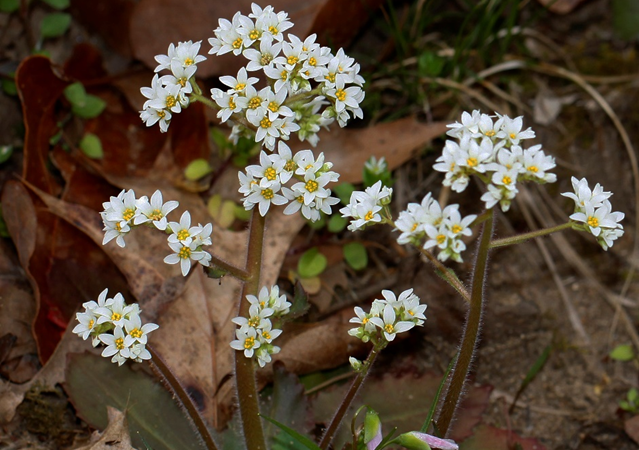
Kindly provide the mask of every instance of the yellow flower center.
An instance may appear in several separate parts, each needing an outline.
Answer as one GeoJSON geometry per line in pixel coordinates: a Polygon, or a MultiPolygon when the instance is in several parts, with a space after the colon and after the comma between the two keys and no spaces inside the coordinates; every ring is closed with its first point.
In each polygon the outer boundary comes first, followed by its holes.
{"type": "Polygon", "coordinates": [[[180,230],[177,234],[177,238],[179,241],[183,241],[187,239],[190,235],[189,231],[186,229],[182,229],[184,230],[180,230]]]}
{"type": "Polygon", "coordinates": [[[88,324],[88,328],[91,329],[92,329],[94,324],[95,324],[95,321],[92,319],[91,319],[88,324]]]}
{"type": "Polygon", "coordinates": [[[411,310],[409,310],[407,311],[409,315],[413,316],[416,314],[411,310]]]}
{"type": "Polygon", "coordinates": [[[412,227],[411,228],[411,232],[412,232],[416,230],[418,226],[418,223],[414,223],[412,227]]]}
{"type": "Polygon", "coordinates": [[[537,173],[539,170],[537,166],[530,166],[529,168],[528,166],[528,171],[535,173],[537,173]]]}
{"type": "Polygon", "coordinates": [[[255,328],[259,325],[260,321],[260,318],[258,317],[250,317],[248,321],[248,325],[254,328],[255,328]]]}
{"type": "Polygon", "coordinates": [[[451,231],[455,234],[457,234],[461,232],[462,231],[462,227],[460,225],[456,224],[451,228],[451,231]]]}
{"type": "Polygon", "coordinates": [[[331,83],[335,83],[336,74],[334,73],[330,73],[325,76],[325,79],[331,83]]]}
{"type": "Polygon", "coordinates": [[[166,112],[163,110],[159,110],[158,109],[157,114],[160,119],[162,119],[166,116],[166,112]]]}
{"type": "Polygon", "coordinates": [[[121,232],[122,226],[121,228],[121,224],[120,222],[116,222],[115,227],[115,229],[119,232],[121,232]]]}
{"type": "Polygon", "coordinates": [[[338,100],[343,101],[346,99],[346,92],[342,89],[340,89],[336,91],[335,95],[338,100]]]}
{"type": "Polygon", "coordinates": [[[262,66],[266,66],[267,65],[271,62],[273,58],[272,55],[268,54],[262,54],[261,58],[260,59],[260,63],[262,66]]]}
{"type": "Polygon", "coordinates": [[[162,219],[163,215],[160,209],[154,209],[148,217],[152,220],[157,221],[161,219],[162,219]]]}
{"type": "Polygon", "coordinates": [[[289,55],[287,59],[287,63],[290,65],[293,65],[297,63],[299,59],[295,56],[293,55],[289,55]]]}
{"type": "Polygon", "coordinates": [[[502,182],[504,185],[508,185],[512,183],[512,178],[506,175],[502,177],[502,182]]]}
{"type": "Polygon", "coordinates": [[[273,101],[271,101],[268,105],[268,109],[273,112],[278,112],[280,106],[277,102],[273,101]]]}
{"type": "Polygon", "coordinates": [[[178,83],[179,83],[181,87],[185,87],[187,82],[188,81],[186,77],[182,77],[178,79],[178,83]]]}
{"type": "Polygon", "coordinates": [[[239,38],[239,37],[233,41],[232,46],[235,49],[240,49],[242,46],[243,42],[242,38],[239,38]]]}
{"type": "Polygon", "coordinates": [[[510,133],[509,136],[511,139],[515,139],[516,138],[516,134],[514,133],[510,133]]]}
{"type": "Polygon", "coordinates": [[[387,324],[384,326],[384,330],[389,334],[394,333],[394,326],[391,324],[387,324]]]}
{"type": "Polygon", "coordinates": [[[127,221],[131,220],[135,214],[135,211],[132,209],[128,208],[123,211],[123,219],[127,221]]]}
{"type": "Polygon", "coordinates": [[[288,160],[284,167],[284,170],[291,172],[296,170],[297,166],[297,164],[292,160],[288,160]]]}
{"type": "Polygon", "coordinates": [[[262,99],[256,96],[257,97],[254,97],[249,100],[248,107],[251,109],[256,109],[261,105],[262,101],[262,99]]]}
{"type": "Polygon", "coordinates": [[[249,37],[251,40],[255,40],[259,38],[261,34],[259,30],[255,29],[254,29],[249,33],[249,37]]]}
{"type": "Polygon", "coordinates": [[[134,338],[141,338],[143,334],[140,328],[135,328],[129,332],[130,333],[128,334],[134,338]]]}
{"type": "Polygon", "coordinates": [[[264,117],[260,122],[260,127],[267,129],[267,128],[271,127],[272,122],[267,118],[269,117],[264,117]]]}
{"type": "Polygon", "coordinates": [[[272,181],[276,180],[277,176],[277,171],[272,167],[268,167],[264,172],[264,176],[270,181],[272,181]]]}
{"type": "Polygon", "coordinates": [[[472,157],[468,158],[466,162],[469,167],[474,167],[478,165],[478,160],[475,158],[472,157]]]}
{"type": "Polygon", "coordinates": [[[275,26],[271,25],[268,29],[269,32],[275,35],[279,33],[279,31],[275,26]]]}
{"type": "Polygon", "coordinates": [[[487,137],[492,137],[496,135],[494,134],[496,134],[494,130],[489,130],[484,133],[487,137]]]}
{"type": "Polygon", "coordinates": [[[111,318],[112,321],[118,321],[122,319],[122,315],[116,312],[113,312],[111,318]]]}
{"type": "Polygon", "coordinates": [[[315,57],[310,57],[308,61],[308,64],[311,66],[316,66],[317,62],[317,61],[315,57]]]}
{"type": "Polygon", "coordinates": [[[245,349],[249,349],[253,348],[255,342],[255,338],[253,337],[247,337],[245,340],[244,347],[245,349]]]}
{"type": "Polygon", "coordinates": [[[436,240],[439,245],[443,244],[446,240],[446,236],[443,234],[441,234],[436,237],[436,240]]]}
{"type": "Polygon", "coordinates": [[[365,220],[367,221],[371,220],[374,216],[373,212],[372,211],[368,211],[364,217],[365,220]]]}
{"type": "Polygon", "coordinates": [[[188,57],[184,60],[184,66],[189,66],[193,64],[194,64],[195,61],[192,58],[188,57]]]}
{"type": "Polygon", "coordinates": [[[306,182],[305,187],[306,190],[311,193],[317,191],[318,187],[319,187],[317,182],[313,180],[310,180],[306,182]]]}
{"type": "Polygon", "coordinates": [[[267,189],[262,190],[261,194],[266,200],[270,200],[274,197],[274,193],[272,189],[267,188],[267,189]]]}
{"type": "Polygon", "coordinates": [[[302,194],[301,196],[296,197],[296,201],[301,204],[305,203],[304,202],[304,198],[302,194]]]}
{"type": "Polygon", "coordinates": [[[189,259],[191,255],[191,251],[189,247],[182,247],[179,252],[178,254],[179,258],[184,259],[189,259]]]}
{"type": "Polygon", "coordinates": [[[281,80],[286,81],[288,77],[288,72],[285,70],[283,70],[280,75],[281,80]]]}
{"type": "Polygon", "coordinates": [[[119,338],[115,339],[114,343],[117,349],[120,350],[124,349],[124,339],[122,338],[119,338]]]}
{"type": "Polygon", "coordinates": [[[237,91],[241,91],[245,89],[246,85],[245,83],[237,83],[235,86],[235,90],[237,91]]]}
{"type": "Polygon", "coordinates": [[[271,339],[271,336],[269,332],[267,331],[262,331],[262,337],[263,335],[264,339],[269,340],[271,339]]]}
{"type": "Polygon", "coordinates": [[[228,107],[228,108],[232,110],[236,109],[236,103],[235,103],[233,98],[229,98],[228,107]]]}
{"type": "Polygon", "coordinates": [[[370,320],[366,317],[365,316],[362,320],[362,325],[366,325],[369,321],[370,320]]]}
{"type": "Polygon", "coordinates": [[[595,228],[599,226],[599,222],[597,218],[593,216],[589,216],[587,220],[587,224],[591,227],[595,228]]]}
{"type": "Polygon", "coordinates": [[[450,166],[450,169],[448,170],[453,171],[455,168],[455,162],[452,162],[450,166]]]}
{"type": "Polygon", "coordinates": [[[170,95],[168,95],[165,101],[166,107],[170,109],[171,108],[177,104],[177,100],[174,96],[170,95]]]}

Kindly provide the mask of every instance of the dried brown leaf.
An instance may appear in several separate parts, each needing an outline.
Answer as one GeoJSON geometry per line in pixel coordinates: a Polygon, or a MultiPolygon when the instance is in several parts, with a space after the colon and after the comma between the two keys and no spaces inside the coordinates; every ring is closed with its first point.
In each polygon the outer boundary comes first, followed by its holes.
{"type": "Polygon", "coordinates": [[[92,435],[90,444],[85,446],[80,447],[74,450],[134,450],[131,443],[128,426],[126,418],[126,414],[110,406],[107,406],[108,419],[109,423],[107,427],[102,433],[96,432],[92,435]]]}

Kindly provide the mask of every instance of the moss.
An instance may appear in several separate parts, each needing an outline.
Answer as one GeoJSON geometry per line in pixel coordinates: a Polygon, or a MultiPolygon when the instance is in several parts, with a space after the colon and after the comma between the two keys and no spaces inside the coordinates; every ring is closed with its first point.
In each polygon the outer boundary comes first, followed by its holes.
{"type": "Polygon", "coordinates": [[[26,393],[23,401],[19,406],[17,410],[27,431],[36,435],[42,440],[53,441],[59,448],[67,447],[71,445],[78,428],[77,420],[62,389],[58,387],[53,388],[35,385],[26,393]]]}

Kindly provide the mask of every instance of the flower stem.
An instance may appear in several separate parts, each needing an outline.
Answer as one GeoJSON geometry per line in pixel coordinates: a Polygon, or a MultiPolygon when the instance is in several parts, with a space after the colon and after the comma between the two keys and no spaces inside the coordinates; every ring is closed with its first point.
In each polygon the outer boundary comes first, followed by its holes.
{"type": "MultiPolygon", "coordinates": [[[[243,352],[235,351],[235,371],[240,414],[246,446],[246,448],[253,450],[267,450],[261,419],[259,413],[259,399],[255,376],[255,368],[253,359],[244,357],[243,352]]],[[[247,277],[243,285],[239,305],[239,316],[248,316],[250,305],[246,299],[246,295],[257,295],[259,288],[264,236],[265,220],[259,213],[258,208],[254,208],[252,212],[247,253],[246,268],[247,277]]]]}
{"type": "Polygon", "coordinates": [[[417,246],[418,250],[433,264],[440,273],[443,278],[458,292],[467,303],[470,303],[471,298],[466,288],[458,277],[450,270],[439,261],[432,253],[427,250],[423,249],[421,246],[417,246]]]}
{"type": "Polygon", "coordinates": [[[197,433],[206,446],[207,450],[216,450],[218,449],[209,430],[192,400],[177,378],[163,360],[159,354],[155,352],[148,343],[145,348],[150,352],[152,357],[148,362],[154,373],[167,385],[187,414],[195,428],[197,433]]]}
{"type": "Polygon", "coordinates": [[[533,238],[548,235],[555,232],[562,231],[566,229],[571,228],[573,224],[570,222],[569,222],[553,227],[538,230],[510,237],[495,240],[490,243],[490,249],[494,248],[506,246],[521,243],[533,238]]]}
{"type": "Polygon", "coordinates": [[[483,314],[483,290],[485,279],[491,239],[493,231],[493,215],[491,210],[483,229],[476,258],[471,291],[470,306],[465,326],[458,358],[453,370],[450,384],[445,397],[441,412],[436,423],[442,437],[446,436],[458,405],[475,352],[483,314]]]}
{"type": "Polygon", "coordinates": [[[249,275],[247,271],[243,269],[237,267],[229,263],[224,260],[219,258],[212,254],[211,254],[211,265],[223,270],[232,276],[239,279],[243,281],[247,280],[249,275]]]}
{"type": "Polygon", "coordinates": [[[336,412],[326,430],[318,446],[323,450],[326,450],[330,444],[344,416],[348,410],[362,384],[370,370],[379,352],[375,347],[373,347],[364,363],[364,370],[357,375],[345,397],[336,412]]]}
{"type": "Polygon", "coordinates": [[[198,101],[204,104],[210,108],[216,111],[220,109],[218,105],[213,101],[206,97],[200,94],[194,92],[192,93],[191,93],[189,97],[195,101],[198,101]]]}

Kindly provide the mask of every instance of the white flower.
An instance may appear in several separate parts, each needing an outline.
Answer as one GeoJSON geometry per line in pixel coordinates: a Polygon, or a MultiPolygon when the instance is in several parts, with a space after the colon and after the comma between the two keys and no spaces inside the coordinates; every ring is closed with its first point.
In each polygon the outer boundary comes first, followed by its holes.
{"type": "Polygon", "coordinates": [[[378,317],[372,317],[370,320],[373,324],[381,329],[387,341],[393,341],[397,333],[408,331],[415,326],[415,322],[403,321],[396,321],[396,314],[394,308],[388,304],[384,308],[382,318],[378,317]]]}
{"type": "Polygon", "coordinates": [[[463,134],[468,133],[474,136],[478,134],[479,130],[479,125],[481,118],[481,113],[477,110],[475,110],[470,113],[463,111],[461,118],[461,123],[457,122],[447,125],[448,128],[452,128],[446,134],[453,137],[461,138],[463,134]]]}
{"type": "Polygon", "coordinates": [[[102,203],[105,209],[104,216],[108,221],[118,222],[122,228],[131,223],[138,213],[134,190],[123,191],[116,197],[110,197],[110,202],[102,203]]]}
{"type": "Polygon", "coordinates": [[[247,71],[254,71],[264,69],[262,68],[271,66],[273,61],[281,51],[282,43],[273,43],[273,38],[269,35],[264,35],[260,41],[260,50],[249,48],[243,51],[243,54],[249,61],[246,67],[247,71]]]}
{"type": "Polygon", "coordinates": [[[164,262],[167,264],[175,264],[180,263],[182,275],[186,277],[190,271],[191,265],[191,261],[196,261],[205,266],[209,266],[210,256],[206,251],[198,251],[195,241],[187,245],[179,242],[169,242],[168,244],[174,253],[169,255],[164,258],[164,262]]]}
{"type": "Polygon", "coordinates": [[[614,229],[620,226],[617,222],[618,222],[624,218],[624,213],[612,212],[611,203],[607,200],[605,200],[602,205],[595,209],[591,204],[586,204],[583,212],[578,212],[571,215],[570,219],[578,222],[582,222],[586,224],[588,231],[596,237],[600,234],[603,228],[614,229]]]}
{"type": "Polygon", "coordinates": [[[136,314],[129,319],[125,319],[124,323],[124,327],[127,333],[125,340],[125,346],[129,347],[135,343],[146,344],[148,339],[147,334],[159,328],[158,324],[150,323],[142,324],[140,316],[136,314]]]}
{"type": "Polygon", "coordinates": [[[387,170],[387,164],[384,157],[381,157],[378,161],[375,156],[371,156],[364,164],[365,168],[370,172],[377,175],[381,174],[387,170]]]}
{"type": "Polygon", "coordinates": [[[176,61],[184,67],[188,67],[199,63],[207,59],[205,57],[198,54],[200,49],[201,41],[198,41],[194,43],[191,40],[186,42],[180,42],[176,48],[174,56],[170,59],[173,61],[176,61]]]}
{"type": "Polygon", "coordinates": [[[501,122],[502,120],[500,129],[496,136],[497,138],[509,140],[508,141],[515,145],[519,144],[519,141],[525,139],[530,139],[535,137],[535,133],[531,128],[521,131],[523,124],[523,118],[522,116],[512,119],[507,116],[501,116],[497,114],[501,122]]]}
{"type": "Polygon", "coordinates": [[[129,224],[122,225],[123,222],[119,221],[110,221],[106,219],[106,215],[103,211],[101,214],[103,220],[104,226],[103,231],[105,231],[105,235],[103,239],[102,245],[105,245],[113,239],[115,238],[117,245],[123,248],[125,247],[124,237],[130,230],[129,224]]]}
{"type": "Polygon", "coordinates": [[[592,191],[590,190],[586,177],[579,180],[575,177],[571,177],[571,182],[573,187],[574,193],[570,192],[560,194],[563,196],[573,199],[575,203],[575,211],[583,211],[588,204],[596,208],[602,205],[604,201],[611,197],[613,193],[604,191],[602,186],[597,183],[592,191]]]}
{"type": "Polygon", "coordinates": [[[252,86],[260,80],[256,77],[249,77],[245,67],[243,67],[238,70],[237,77],[228,76],[224,76],[220,77],[220,81],[224,84],[230,87],[230,93],[240,94],[244,93],[247,87],[252,86]]]}
{"type": "Polygon", "coordinates": [[[218,21],[219,27],[214,30],[215,37],[208,40],[212,47],[208,54],[213,54],[222,55],[229,52],[233,52],[236,56],[242,53],[244,47],[243,36],[238,32],[239,22],[239,18],[241,15],[238,11],[233,18],[233,22],[231,22],[226,19],[220,18],[218,21]]]}
{"type": "Polygon", "coordinates": [[[126,344],[124,332],[121,326],[116,326],[112,333],[114,334],[104,333],[99,335],[99,339],[107,346],[102,352],[102,356],[107,357],[113,356],[115,357],[111,360],[121,365],[130,357],[130,350],[129,348],[131,344],[126,344]]]}
{"type": "Polygon", "coordinates": [[[266,178],[262,178],[251,194],[246,197],[244,204],[245,209],[250,210],[257,204],[259,209],[260,215],[265,216],[269,209],[272,202],[274,205],[282,205],[287,203],[287,199],[278,193],[280,190],[281,186],[279,182],[269,182],[266,178]]]}
{"type": "Polygon", "coordinates": [[[189,212],[186,211],[181,215],[180,222],[169,222],[168,225],[172,234],[168,238],[169,244],[173,243],[174,244],[178,243],[185,246],[189,246],[193,240],[193,236],[197,234],[201,231],[201,227],[197,226],[191,226],[191,217],[189,212]]]}
{"type": "Polygon", "coordinates": [[[117,327],[123,327],[126,319],[137,313],[136,309],[131,305],[126,305],[123,296],[118,292],[113,298],[107,300],[104,307],[99,307],[95,309],[95,313],[98,317],[97,324],[110,323],[117,327]]]}
{"type": "Polygon", "coordinates": [[[236,334],[237,340],[231,341],[230,346],[234,349],[240,351],[244,351],[245,357],[250,358],[253,356],[255,349],[257,349],[262,345],[257,337],[257,333],[255,328],[249,327],[243,330],[242,328],[236,330],[236,334]]]}
{"type": "Polygon", "coordinates": [[[94,329],[97,324],[97,320],[98,316],[94,312],[90,311],[76,313],[76,318],[79,324],[75,326],[72,332],[76,334],[84,340],[86,340],[94,329]]]}
{"type": "Polygon", "coordinates": [[[136,201],[136,207],[139,213],[134,220],[134,224],[137,225],[151,221],[156,228],[163,231],[167,228],[167,221],[166,216],[178,206],[180,202],[174,201],[169,201],[163,204],[162,192],[156,189],[150,200],[145,196],[136,201]]]}

